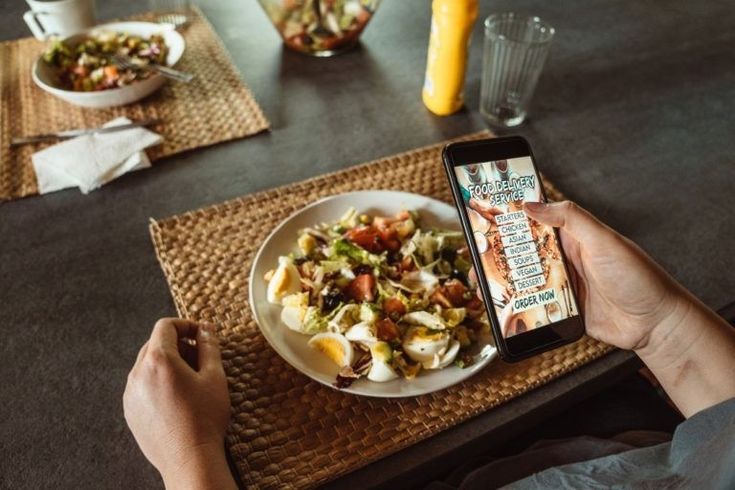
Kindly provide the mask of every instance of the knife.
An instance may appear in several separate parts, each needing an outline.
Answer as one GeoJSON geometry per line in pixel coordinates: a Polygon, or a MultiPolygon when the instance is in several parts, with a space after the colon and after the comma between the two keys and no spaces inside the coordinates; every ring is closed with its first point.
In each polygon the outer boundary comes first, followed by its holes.
{"type": "Polygon", "coordinates": [[[67,139],[79,136],[91,134],[101,134],[115,132],[133,128],[149,126],[158,124],[163,121],[159,119],[152,118],[150,119],[113,126],[94,128],[88,128],[67,130],[54,133],[43,134],[11,139],[10,147],[14,147],[26,144],[48,141],[59,139],[67,139]]]}

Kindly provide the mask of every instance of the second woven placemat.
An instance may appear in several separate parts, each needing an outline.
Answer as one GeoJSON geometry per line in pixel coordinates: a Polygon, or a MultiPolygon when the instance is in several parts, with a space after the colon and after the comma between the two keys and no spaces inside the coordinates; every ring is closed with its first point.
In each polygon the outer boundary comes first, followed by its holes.
{"type": "MultiPolygon", "coordinates": [[[[229,379],[233,416],[226,441],[245,486],[253,488],[312,488],[417,442],[524,393],[608,352],[612,348],[586,336],[578,342],[513,365],[498,361],[465,382],[433,394],[412,398],[390,400],[361,397],[340,392],[310,380],[293,369],[270,348],[254,321],[248,302],[248,278],[252,260],[261,243],[277,224],[304,205],[329,195],[363,189],[392,189],[412,192],[452,202],[441,162],[442,143],[297,183],[151,223],[151,232],[156,252],[169,284],[180,316],[211,321],[220,325],[224,367],[229,379]]],[[[562,199],[561,193],[544,180],[549,199],[562,199]]],[[[486,131],[461,139],[475,139],[490,136],[486,131]]]]}
{"type": "MultiPolygon", "coordinates": [[[[191,20],[182,31],[186,44],[186,51],[176,68],[195,74],[196,78],[188,84],[167,82],[161,90],[139,102],[126,106],[103,109],[91,109],[74,106],[55,97],[36,87],[31,78],[31,67],[43,50],[43,43],[31,38],[0,42],[0,201],[20,198],[38,193],[37,183],[31,160],[31,154],[48,145],[28,145],[18,148],[9,148],[11,137],[54,132],[73,128],[98,127],[116,117],[123,116],[136,120],[151,118],[161,118],[165,123],[150,128],[164,136],[164,143],[146,151],[153,161],[177,153],[255,134],[268,128],[269,124],[250,91],[241,79],[228,54],[212,27],[197,8],[191,12],[191,20]]],[[[135,15],[134,20],[154,21],[153,14],[135,15]]]]}

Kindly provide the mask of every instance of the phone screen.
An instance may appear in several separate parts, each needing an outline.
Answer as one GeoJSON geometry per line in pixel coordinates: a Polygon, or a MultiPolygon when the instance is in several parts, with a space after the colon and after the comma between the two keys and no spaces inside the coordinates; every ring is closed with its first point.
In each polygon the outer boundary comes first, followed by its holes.
{"type": "Polygon", "coordinates": [[[461,165],[454,168],[474,239],[493,302],[493,307],[505,339],[578,315],[578,309],[556,235],[551,227],[539,223],[527,216],[522,209],[523,202],[538,202],[542,200],[541,184],[530,156],[461,165]]]}

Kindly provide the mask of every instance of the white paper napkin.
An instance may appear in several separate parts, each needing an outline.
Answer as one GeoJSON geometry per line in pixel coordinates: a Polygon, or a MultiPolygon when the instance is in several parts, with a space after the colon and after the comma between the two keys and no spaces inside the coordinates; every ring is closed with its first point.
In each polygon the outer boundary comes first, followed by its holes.
{"type": "MultiPolygon", "coordinates": [[[[31,156],[38,182],[39,192],[43,194],[78,185],[82,193],[87,193],[130,171],[150,167],[150,162],[143,149],[162,143],[162,137],[156,133],[142,127],[110,133],[86,135],[68,140],[40,151],[31,156]]],[[[103,126],[111,126],[130,123],[129,119],[121,117],[109,122],[103,126]]]]}

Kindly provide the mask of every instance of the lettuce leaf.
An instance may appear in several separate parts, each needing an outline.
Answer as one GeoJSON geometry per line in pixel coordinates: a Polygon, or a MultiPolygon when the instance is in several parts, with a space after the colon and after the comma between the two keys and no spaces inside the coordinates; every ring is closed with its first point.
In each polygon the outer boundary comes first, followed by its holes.
{"type": "Polygon", "coordinates": [[[319,309],[313,306],[308,306],[301,331],[304,333],[313,335],[319,333],[327,331],[328,323],[328,318],[320,313],[319,309]]]}
{"type": "Polygon", "coordinates": [[[334,241],[331,246],[332,254],[329,258],[332,260],[336,260],[340,257],[344,257],[355,262],[375,267],[379,267],[386,260],[384,256],[373,254],[362,248],[343,238],[341,238],[334,241]]]}

